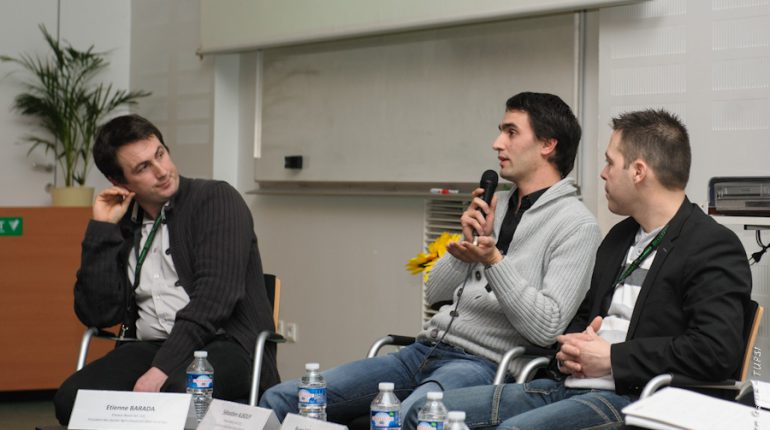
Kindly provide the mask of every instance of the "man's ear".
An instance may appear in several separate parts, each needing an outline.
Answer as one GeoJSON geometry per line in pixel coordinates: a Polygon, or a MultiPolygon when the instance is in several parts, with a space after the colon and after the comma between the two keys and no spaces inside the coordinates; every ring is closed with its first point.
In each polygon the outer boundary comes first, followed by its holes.
{"type": "Polygon", "coordinates": [[[542,139],[543,144],[541,152],[548,159],[555,154],[558,141],[554,137],[550,139],[542,139]]]}
{"type": "Polygon", "coordinates": [[[629,167],[632,174],[632,179],[635,184],[641,183],[650,173],[649,167],[642,159],[637,159],[631,163],[629,167]]]}
{"type": "Polygon", "coordinates": [[[112,177],[107,177],[108,181],[114,186],[118,187],[131,191],[127,185],[128,184],[123,183],[112,177]]]}

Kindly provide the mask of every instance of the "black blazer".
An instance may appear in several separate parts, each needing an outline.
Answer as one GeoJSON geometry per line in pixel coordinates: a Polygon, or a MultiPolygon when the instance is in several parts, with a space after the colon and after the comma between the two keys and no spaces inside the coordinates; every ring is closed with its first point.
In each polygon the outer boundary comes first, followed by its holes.
{"type": "MultiPolygon", "coordinates": [[[[686,198],[671,221],[644,282],[634,308],[626,341],[611,346],[612,371],[618,394],[637,394],[648,380],[658,374],[671,372],[698,379],[717,380],[734,377],[740,369],[745,343],[743,336],[744,313],[749,309],[751,289],[751,275],[744,248],[734,233],[716,222],[686,198]]],[[[629,217],[612,228],[599,247],[590,290],[566,332],[582,332],[596,315],[606,316],[616,279],[640,224],[629,217]]]]}

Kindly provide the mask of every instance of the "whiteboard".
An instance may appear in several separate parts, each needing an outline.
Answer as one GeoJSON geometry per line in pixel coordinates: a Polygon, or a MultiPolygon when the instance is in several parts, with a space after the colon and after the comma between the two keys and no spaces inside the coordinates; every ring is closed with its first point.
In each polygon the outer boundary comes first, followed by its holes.
{"type": "Polygon", "coordinates": [[[263,72],[261,158],[256,160],[255,178],[258,182],[429,183],[475,183],[484,169],[497,169],[497,155],[491,148],[508,97],[521,91],[538,91],[558,94],[574,109],[576,55],[574,18],[571,13],[441,29],[266,50],[263,54],[263,72]],[[302,155],[304,164],[302,170],[284,169],[284,156],[302,155]]]}

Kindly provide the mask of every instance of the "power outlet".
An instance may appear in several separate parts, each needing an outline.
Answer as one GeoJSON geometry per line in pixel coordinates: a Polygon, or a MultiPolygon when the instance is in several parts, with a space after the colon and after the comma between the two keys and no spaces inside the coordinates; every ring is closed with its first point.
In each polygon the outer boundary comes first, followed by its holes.
{"type": "Polygon", "coordinates": [[[297,342],[298,338],[298,328],[296,323],[291,322],[285,324],[285,332],[284,336],[289,343],[293,343],[297,342]]]}

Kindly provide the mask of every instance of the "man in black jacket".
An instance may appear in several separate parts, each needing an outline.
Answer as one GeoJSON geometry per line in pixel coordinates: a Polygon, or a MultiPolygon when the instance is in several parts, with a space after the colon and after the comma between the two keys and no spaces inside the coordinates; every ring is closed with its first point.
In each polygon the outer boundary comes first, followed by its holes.
{"type": "MultiPolygon", "coordinates": [[[[147,120],[135,114],[114,118],[100,129],[94,145],[95,164],[113,185],[97,194],[82,246],[82,257],[75,287],[75,312],[84,325],[102,328],[120,324],[120,335],[140,340],[122,342],[111,352],[68,378],[55,396],[56,416],[62,424],[68,423],[77,389],[185,392],[186,370],[195,350],[206,350],[215,372],[214,398],[237,399],[248,397],[252,355],[258,331],[273,328],[272,311],[265,290],[260,257],[250,211],[238,192],[225,182],[184,178],[179,175],[159,130],[147,120]]],[[[275,360],[275,348],[267,348],[261,376],[263,390],[279,381],[275,360]]]]}
{"type": "MultiPolygon", "coordinates": [[[[690,148],[686,129],[676,117],[664,111],[650,110],[623,114],[613,120],[613,133],[605,155],[606,164],[602,173],[609,210],[629,217],[612,228],[599,247],[590,289],[575,318],[558,340],[560,347],[556,357],[559,376],[554,379],[540,379],[524,384],[474,387],[445,393],[445,402],[450,410],[465,410],[470,428],[536,429],[614,428],[623,426],[622,408],[634,400],[645,383],[656,374],[675,373],[698,379],[719,380],[735,376],[740,367],[744,347],[743,322],[750,303],[751,276],[744,250],[734,233],[714,221],[688,200],[684,190],[689,176],[690,148]]],[[[410,412],[404,428],[415,428],[418,404],[410,412]]]]}

